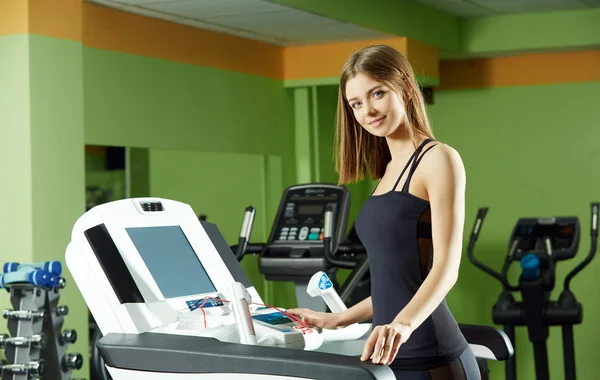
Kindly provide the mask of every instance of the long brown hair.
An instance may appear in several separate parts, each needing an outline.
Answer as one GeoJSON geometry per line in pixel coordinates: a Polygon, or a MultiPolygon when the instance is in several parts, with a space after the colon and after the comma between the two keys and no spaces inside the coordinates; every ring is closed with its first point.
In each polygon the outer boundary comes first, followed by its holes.
{"type": "Polygon", "coordinates": [[[385,138],[372,135],[359,125],[347,100],[345,90],[347,82],[359,74],[364,74],[379,82],[386,84],[400,95],[406,109],[406,115],[405,126],[416,148],[418,135],[423,135],[433,139],[433,133],[426,113],[425,102],[415,77],[413,70],[408,61],[402,54],[392,47],[385,45],[375,45],[361,49],[350,56],[343,66],[338,93],[338,101],[336,117],[335,144],[335,166],[339,176],[339,184],[356,182],[363,179],[367,173],[374,179],[379,179],[384,175],[386,167],[391,159],[390,152],[385,138]]]}

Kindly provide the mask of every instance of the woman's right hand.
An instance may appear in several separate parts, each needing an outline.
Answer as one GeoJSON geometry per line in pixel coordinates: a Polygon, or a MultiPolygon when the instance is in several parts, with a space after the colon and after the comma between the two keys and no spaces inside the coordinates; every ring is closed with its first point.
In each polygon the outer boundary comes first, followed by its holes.
{"type": "Polygon", "coordinates": [[[286,313],[291,314],[302,320],[303,322],[312,327],[322,328],[327,329],[335,329],[345,327],[343,323],[342,317],[342,313],[336,313],[316,312],[312,310],[305,308],[286,309],[286,313]]]}

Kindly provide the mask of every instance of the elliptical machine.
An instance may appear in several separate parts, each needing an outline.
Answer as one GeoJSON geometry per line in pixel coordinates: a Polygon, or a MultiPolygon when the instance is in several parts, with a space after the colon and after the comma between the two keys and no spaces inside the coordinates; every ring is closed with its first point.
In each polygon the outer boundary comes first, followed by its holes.
{"type": "MultiPolygon", "coordinates": [[[[524,218],[520,218],[514,228],[509,241],[509,250],[500,274],[474,258],[474,247],[488,208],[479,208],[468,248],[468,257],[474,265],[498,280],[504,288],[492,310],[493,322],[504,326],[504,330],[514,346],[515,342],[515,326],[527,326],[529,339],[533,343],[534,349],[536,380],[549,380],[549,372],[547,346],[550,326],[562,326],[562,331],[565,380],[576,380],[573,325],[582,323],[582,306],[570,289],[570,281],[590,263],[595,254],[597,246],[599,203],[591,203],[591,246],[587,257],[565,277],[563,290],[556,302],[549,298],[556,282],[555,273],[557,262],[575,257],[579,246],[580,234],[580,226],[578,217],[524,218]],[[507,277],[510,265],[519,261],[522,271],[517,285],[510,284],[507,277]],[[516,302],[511,292],[520,292],[522,297],[520,302],[516,302]]],[[[506,380],[516,380],[516,362],[514,355],[505,362],[506,380]]]]}

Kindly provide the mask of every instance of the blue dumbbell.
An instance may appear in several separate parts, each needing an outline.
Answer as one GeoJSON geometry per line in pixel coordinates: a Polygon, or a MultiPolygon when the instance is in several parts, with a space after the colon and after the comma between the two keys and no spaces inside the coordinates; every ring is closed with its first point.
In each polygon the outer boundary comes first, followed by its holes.
{"type": "Polygon", "coordinates": [[[14,272],[18,270],[20,264],[16,262],[8,262],[4,264],[3,268],[3,272],[5,273],[9,273],[14,272]]]}
{"type": "Polygon", "coordinates": [[[4,273],[9,273],[18,271],[23,270],[29,270],[29,268],[42,269],[49,273],[53,273],[59,276],[62,274],[62,264],[58,261],[48,261],[46,262],[38,263],[20,264],[16,262],[8,262],[4,264],[4,273]]]}
{"type": "Polygon", "coordinates": [[[50,276],[47,272],[43,270],[35,269],[27,272],[23,270],[18,271],[14,272],[6,273],[0,276],[0,283],[1,287],[6,287],[12,284],[31,284],[37,287],[47,286],[49,281],[50,276]]]}
{"type": "Polygon", "coordinates": [[[50,275],[44,270],[34,270],[36,271],[29,272],[29,283],[30,283],[38,287],[48,286],[50,281],[51,275],[50,275]]]}
{"type": "Polygon", "coordinates": [[[60,262],[58,261],[49,261],[45,263],[44,264],[44,268],[48,273],[52,273],[56,275],[56,276],[60,276],[62,273],[62,266],[60,262]]]}

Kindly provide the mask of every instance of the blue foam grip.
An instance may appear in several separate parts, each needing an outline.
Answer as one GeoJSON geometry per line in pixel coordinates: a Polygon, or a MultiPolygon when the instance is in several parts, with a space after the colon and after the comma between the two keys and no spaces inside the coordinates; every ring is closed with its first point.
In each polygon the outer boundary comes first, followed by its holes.
{"type": "Polygon", "coordinates": [[[17,271],[19,267],[19,263],[15,262],[6,262],[3,267],[3,271],[4,273],[8,273],[17,271]]]}
{"type": "Polygon", "coordinates": [[[32,263],[22,264],[15,262],[9,262],[5,263],[3,268],[5,273],[20,271],[24,271],[28,272],[37,269],[46,271],[48,273],[53,273],[59,276],[62,274],[62,265],[60,261],[48,261],[46,262],[32,263]]]}
{"type": "Polygon", "coordinates": [[[34,285],[38,287],[42,287],[46,285],[48,282],[48,273],[47,273],[43,270],[34,270],[36,271],[29,272],[29,282],[34,285]]]}
{"type": "Polygon", "coordinates": [[[529,253],[523,256],[520,263],[522,270],[522,277],[526,280],[536,280],[539,276],[539,267],[540,261],[538,257],[534,254],[529,253]]]}
{"type": "Polygon", "coordinates": [[[43,268],[46,272],[55,274],[56,276],[60,276],[62,273],[62,266],[60,262],[58,261],[51,261],[44,263],[44,268],[43,268]]]}

